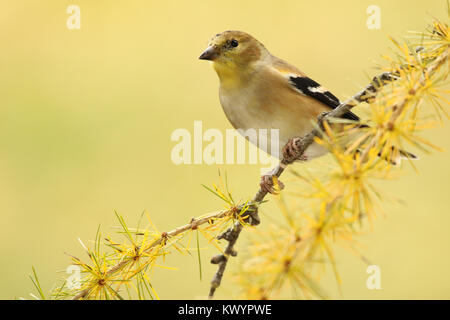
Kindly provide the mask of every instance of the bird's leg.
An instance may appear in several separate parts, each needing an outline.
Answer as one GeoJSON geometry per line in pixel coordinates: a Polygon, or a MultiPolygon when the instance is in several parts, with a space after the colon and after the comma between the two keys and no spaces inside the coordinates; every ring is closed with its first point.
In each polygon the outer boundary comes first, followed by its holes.
{"type": "Polygon", "coordinates": [[[283,183],[279,180],[275,173],[276,169],[276,168],[261,176],[260,185],[261,189],[268,193],[273,194],[277,194],[285,187],[283,183]]]}
{"type": "MultiPolygon", "coordinates": [[[[282,150],[283,158],[281,164],[285,166],[292,163],[296,161],[308,161],[306,154],[300,154],[301,150],[299,146],[298,147],[301,138],[295,137],[290,139],[285,145],[282,150]]],[[[276,172],[276,168],[261,177],[260,185],[261,189],[268,193],[272,194],[276,194],[280,191],[284,189],[284,184],[280,181],[275,173],[276,172]]]]}
{"type": "Polygon", "coordinates": [[[282,151],[283,156],[283,160],[287,163],[292,163],[297,160],[302,161],[307,161],[307,158],[305,154],[299,155],[300,150],[297,145],[297,143],[302,139],[297,137],[294,137],[290,139],[289,140],[283,148],[282,151]]]}

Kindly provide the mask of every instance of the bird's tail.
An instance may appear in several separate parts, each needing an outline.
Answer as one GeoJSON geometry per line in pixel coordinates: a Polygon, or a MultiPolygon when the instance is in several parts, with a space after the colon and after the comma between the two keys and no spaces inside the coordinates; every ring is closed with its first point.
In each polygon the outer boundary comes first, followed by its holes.
{"type": "MultiPolygon", "coordinates": [[[[417,160],[420,158],[414,154],[404,150],[398,149],[392,146],[391,151],[387,153],[387,154],[381,151],[378,155],[378,157],[382,158],[387,161],[396,166],[400,165],[402,160],[404,159],[413,160],[417,160]]],[[[360,151],[358,148],[357,153],[361,153],[361,149],[360,151]]]]}
{"type": "Polygon", "coordinates": [[[392,146],[390,152],[385,155],[381,154],[381,151],[379,155],[377,156],[382,157],[387,161],[394,165],[400,165],[402,160],[404,159],[413,160],[417,160],[420,158],[414,154],[404,150],[400,149],[398,149],[392,146]]]}

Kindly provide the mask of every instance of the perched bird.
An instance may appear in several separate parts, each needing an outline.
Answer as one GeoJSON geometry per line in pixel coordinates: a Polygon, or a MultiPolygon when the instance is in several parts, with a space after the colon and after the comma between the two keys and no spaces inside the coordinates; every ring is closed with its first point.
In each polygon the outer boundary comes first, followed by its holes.
{"type": "MultiPolygon", "coordinates": [[[[247,33],[239,31],[227,31],[214,35],[206,50],[200,55],[199,59],[211,61],[220,81],[219,98],[224,111],[234,128],[244,131],[251,129],[279,129],[279,141],[267,141],[267,152],[272,153],[271,145],[277,142],[278,148],[276,154],[271,155],[280,158],[293,147],[283,148],[294,137],[302,137],[311,131],[318,116],[337,107],[340,103],[338,98],[318,83],[294,66],[272,55],[263,44],[247,33]]],[[[324,155],[328,151],[318,144],[314,143],[308,147],[301,160],[307,160],[324,155]]],[[[261,186],[270,192],[274,191],[270,185],[271,179],[262,179],[261,186]]],[[[341,117],[349,120],[358,121],[358,116],[351,112],[347,112],[341,117]]]]}

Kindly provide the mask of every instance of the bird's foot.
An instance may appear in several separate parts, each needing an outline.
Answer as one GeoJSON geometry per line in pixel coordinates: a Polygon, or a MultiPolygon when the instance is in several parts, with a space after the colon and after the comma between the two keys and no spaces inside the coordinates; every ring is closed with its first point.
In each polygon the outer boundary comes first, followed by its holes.
{"type": "Polygon", "coordinates": [[[302,161],[307,161],[307,156],[303,154],[299,156],[300,155],[298,155],[300,151],[298,145],[297,147],[298,140],[299,142],[301,138],[294,137],[294,138],[289,139],[289,140],[282,150],[283,158],[287,163],[292,163],[297,160],[302,161]]]}
{"type": "Polygon", "coordinates": [[[271,173],[268,173],[268,174],[261,176],[260,186],[262,190],[263,190],[268,193],[273,194],[279,194],[281,190],[283,190],[285,186],[284,185],[278,178],[277,176],[271,173]]]}

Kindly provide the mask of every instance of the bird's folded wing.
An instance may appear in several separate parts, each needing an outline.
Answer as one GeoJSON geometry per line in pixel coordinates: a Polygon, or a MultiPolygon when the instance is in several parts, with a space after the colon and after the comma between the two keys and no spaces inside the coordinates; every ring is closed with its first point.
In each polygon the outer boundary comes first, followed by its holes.
{"type": "MultiPolygon", "coordinates": [[[[334,109],[340,105],[340,102],[338,98],[326,89],[299,70],[285,61],[273,56],[272,57],[272,65],[276,71],[282,74],[287,80],[292,89],[300,94],[308,96],[318,101],[332,109],[334,109]]],[[[343,118],[355,121],[359,121],[359,117],[350,111],[341,116],[343,118]]]]}
{"type": "MultiPolygon", "coordinates": [[[[318,83],[306,76],[289,75],[289,81],[294,90],[295,90],[302,94],[309,96],[317,100],[326,105],[332,109],[334,109],[340,105],[340,102],[338,98],[330,92],[324,88],[318,83]]],[[[358,121],[359,117],[353,113],[349,111],[342,115],[342,119],[343,118],[351,120],[358,121]]]]}

